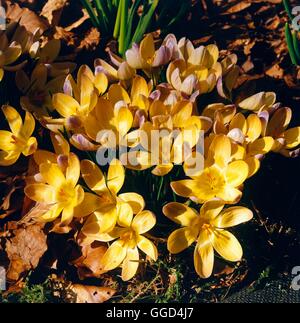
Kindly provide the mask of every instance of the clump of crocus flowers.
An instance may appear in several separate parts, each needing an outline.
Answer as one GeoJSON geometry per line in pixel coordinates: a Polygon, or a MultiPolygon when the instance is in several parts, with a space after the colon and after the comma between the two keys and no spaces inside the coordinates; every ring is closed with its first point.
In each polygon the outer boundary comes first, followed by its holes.
{"type": "MultiPolygon", "coordinates": [[[[195,270],[200,277],[207,278],[212,274],[215,251],[226,260],[235,262],[241,260],[243,252],[240,243],[228,229],[250,220],[254,216],[249,208],[236,205],[242,197],[244,183],[258,171],[265,155],[274,151],[290,158],[299,155],[300,127],[289,128],[292,111],[276,103],[276,94],[271,92],[259,92],[240,102],[231,101],[231,93],[238,76],[237,58],[233,55],[220,59],[218,47],[213,44],[195,48],[191,41],[184,38],[178,41],[174,35],[168,35],[158,47],[150,33],[139,44],[135,44],[126,52],[124,60],[110,52],[111,64],[101,59],[96,60],[94,68],[84,65],[79,68],[75,79],[70,73],[75,69],[71,63],[54,63],[60,51],[59,41],[55,41],[41,47],[35,42],[31,45],[31,53],[37,62],[30,75],[24,66],[20,66],[16,76],[17,86],[23,93],[20,99],[20,105],[26,112],[5,105],[2,109],[10,129],[0,131],[0,166],[13,165],[22,155],[28,157],[34,165],[28,175],[25,193],[28,198],[44,207],[36,221],[53,223],[52,231],[61,232],[76,230],[85,244],[101,241],[110,244],[102,260],[104,271],[110,271],[122,267],[122,280],[130,280],[137,272],[141,256],[147,256],[147,260],[155,261],[159,256],[153,233],[163,215],[170,219],[170,227],[175,223],[179,226],[167,239],[167,247],[170,253],[177,254],[194,244],[194,260],[195,270]],[[160,214],[154,214],[148,207],[147,196],[141,196],[137,191],[126,191],[126,182],[131,175],[151,169],[151,176],[163,179],[173,192],[173,197],[180,196],[183,202],[165,201],[160,214]],[[214,100],[202,110],[197,100],[206,93],[214,93],[214,100]],[[44,140],[40,135],[41,131],[51,138],[52,146],[47,150],[37,147],[44,140]],[[118,156],[110,159],[106,164],[101,164],[107,151],[118,152],[118,156]],[[198,156],[202,162],[195,168],[190,160],[198,156]],[[175,167],[182,169],[175,178],[169,176],[175,167]],[[202,151],[198,150],[198,143],[202,140],[202,151]],[[151,137],[156,131],[163,136],[151,137]],[[187,156],[182,153],[184,149],[190,152],[187,156]]],[[[8,66],[21,56],[23,47],[15,42],[8,43],[6,36],[2,34],[2,64],[0,68],[0,79],[4,76],[4,70],[13,70],[8,66]]]]}

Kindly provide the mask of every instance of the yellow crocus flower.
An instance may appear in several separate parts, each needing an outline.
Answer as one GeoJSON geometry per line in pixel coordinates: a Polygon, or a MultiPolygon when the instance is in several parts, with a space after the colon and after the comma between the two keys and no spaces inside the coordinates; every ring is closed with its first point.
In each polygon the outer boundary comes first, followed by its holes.
{"type": "Polygon", "coordinates": [[[149,103],[149,98],[152,88],[152,84],[147,82],[143,77],[137,75],[133,78],[131,89],[129,94],[122,86],[118,84],[114,84],[110,86],[107,97],[110,102],[115,106],[117,103],[122,102],[127,105],[131,112],[135,115],[137,111],[141,110],[144,111],[148,111],[150,102],[149,103]]]}
{"type": "Polygon", "coordinates": [[[175,89],[188,95],[192,95],[197,89],[200,94],[211,92],[215,86],[217,80],[222,74],[222,66],[218,61],[219,55],[219,51],[216,45],[201,46],[195,49],[192,42],[183,38],[178,42],[179,58],[170,63],[167,70],[167,77],[168,83],[172,85],[175,89]]]}
{"type": "Polygon", "coordinates": [[[115,159],[111,161],[106,177],[97,165],[88,160],[83,160],[81,163],[81,170],[83,179],[91,191],[97,194],[100,205],[84,226],[83,233],[91,238],[96,237],[98,233],[106,233],[111,231],[115,227],[117,222],[123,217],[124,207],[126,212],[127,203],[132,208],[135,214],[144,209],[145,203],[143,197],[135,193],[125,193],[119,194],[125,180],[125,171],[123,166],[119,160],[115,159]]]}
{"type": "Polygon", "coordinates": [[[225,259],[233,262],[241,260],[242,256],[242,248],[235,236],[225,229],[252,220],[253,214],[248,208],[236,206],[223,210],[225,202],[219,199],[215,199],[207,202],[202,206],[199,213],[195,210],[183,204],[174,202],[164,206],[163,213],[172,221],[184,227],[176,230],[169,236],[167,243],[168,250],[174,254],[179,253],[187,248],[195,242],[197,242],[194,252],[194,263],[195,269],[198,275],[203,278],[208,278],[212,273],[214,262],[214,250],[225,259]]]}
{"type": "Polygon", "coordinates": [[[5,32],[1,32],[0,35],[0,82],[1,82],[4,76],[5,70],[10,71],[16,71],[21,68],[27,63],[25,62],[24,62],[15,66],[9,66],[18,60],[22,53],[22,48],[20,44],[15,41],[9,43],[9,41],[5,32]]]}
{"type": "Polygon", "coordinates": [[[55,78],[62,75],[66,76],[74,71],[76,67],[76,63],[70,62],[65,62],[59,61],[59,54],[61,50],[61,41],[58,39],[54,39],[50,40],[44,44],[40,43],[39,38],[31,46],[29,51],[30,55],[33,59],[37,60],[38,64],[42,64],[46,66],[48,70],[50,76],[55,78]]]}
{"type": "Polygon", "coordinates": [[[266,130],[266,134],[273,137],[275,141],[272,149],[274,152],[278,152],[287,157],[295,156],[299,156],[299,149],[294,149],[300,145],[300,127],[288,128],[292,117],[292,109],[283,107],[276,110],[272,116],[267,124],[266,130]]]}
{"type": "Polygon", "coordinates": [[[77,85],[71,76],[68,77],[65,83],[64,90],[65,93],[55,93],[52,98],[52,102],[54,109],[64,118],[51,121],[52,120],[47,120],[50,128],[52,123],[56,122],[63,125],[70,130],[77,130],[81,129],[86,118],[89,113],[93,110],[96,105],[98,100],[98,96],[93,83],[87,75],[83,73],[80,73],[77,85]]]}
{"type": "Polygon", "coordinates": [[[85,193],[83,189],[78,183],[80,175],[80,163],[78,157],[74,154],[70,152],[66,167],[61,165],[49,162],[45,162],[39,165],[39,175],[35,177],[39,180],[25,187],[25,193],[31,200],[48,206],[49,210],[43,214],[40,215],[39,220],[45,222],[51,222],[58,218],[61,213],[61,225],[68,225],[72,221],[73,217],[84,217],[92,213],[100,205],[96,195],[89,193],[85,193]]]}
{"type": "Polygon", "coordinates": [[[3,106],[2,110],[8,122],[11,132],[3,130],[0,131],[0,166],[8,166],[13,164],[17,161],[21,154],[25,156],[29,156],[35,152],[37,148],[37,141],[35,137],[31,137],[35,127],[35,121],[32,115],[28,112],[26,112],[24,123],[19,113],[12,107],[8,106],[3,106]]]}
{"type": "Polygon", "coordinates": [[[62,91],[65,79],[64,75],[59,76],[49,81],[48,80],[48,72],[47,67],[43,64],[38,64],[34,69],[31,74],[30,79],[22,69],[16,73],[16,84],[19,89],[24,95],[20,98],[20,103],[23,109],[30,112],[33,112],[38,119],[41,116],[48,116],[49,111],[53,111],[53,108],[51,95],[58,92],[62,91]]]}
{"type": "Polygon", "coordinates": [[[170,172],[173,168],[174,164],[183,164],[185,145],[191,149],[196,145],[199,139],[201,130],[206,131],[210,128],[211,124],[207,118],[192,115],[193,109],[192,103],[186,100],[182,100],[171,106],[165,106],[162,102],[157,100],[152,103],[149,110],[150,121],[145,122],[140,129],[128,134],[130,140],[136,137],[138,141],[146,151],[138,152],[131,152],[127,155],[134,160],[142,162],[134,166],[130,164],[126,167],[133,169],[146,169],[155,166],[151,173],[157,176],[164,176],[170,172]],[[152,137],[152,134],[159,135],[159,131],[165,131],[164,135],[158,141],[157,146],[151,141],[157,139],[152,137]],[[150,159],[157,162],[155,165],[149,163],[150,159]],[[142,131],[147,136],[139,136],[142,131]],[[138,157],[139,153],[143,158],[138,157]],[[168,148],[168,152],[163,150],[168,148]],[[136,154],[136,158],[132,157],[136,154]]]}
{"type": "MultiPolygon", "coordinates": [[[[121,276],[124,281],[128,281],[136,274],[139,264],[139,253],[138,249],[142,250],[143,252],[153,260],[156,261],[158,254],[156,246],[148,239],[142,235],[154,227],[156,223],[156,216],[151,212],[143,209],[134,216],[134,211],[130,205],[125,202],[122,207],[121,215],[118,221],[119,226],[117,226],[111,231],[107,233],[102,233],[94,234],[93,236],[96,241],[109,242],[114,241],[110,246],[104,255],[101,261],[103,263],[105,272],[112,270],[122,265],[122,274],[121,276]]],[[[84,234],[87,234],[85,229],[83,229],[84,234]]]]}
{"type": "Polygon", "coordinates": [[[170,183],[174,192],[179,195],[184,197],[188,197],[199,203],[203,203],[214,198],[221,198],[229,204],[234,204],[241,198],[242,194],[239,188],[248,177],[249,167],[245,161],[241,160],[231,161],[231,143],[229,138],[224,135],[217,135],[214,138],[210,146],[207,157],[205,161],[203,170],[195,170],[195,174],[192,178],[170,183]]]}
{"type": "Polygon", "coordinates": [[[118,144],[119,139],[125,138],[124,137],[132,127],[133,123],[133,117],[131,112],[125,103],[117,104],[115,106],[108,100],[100,97],[95,107],[85,118],[83,123],[86,134],[93,140],[99,143],[103,144],[107,140],[107,136],[112,132],[116,135],[116,144],[118,144]],[[99,134],[102,130],[101,138],[99,134]]]}
{"type": "Polygon", "coordinates": [[[263,111],[267,111],[272,108],[272,107],[276,101],[276,94],[273,92],[260,92],[258,93],[253,95],[245,99],[238,104],[238,105],[241,109],[253,111],[258,112],[263,111]]]}

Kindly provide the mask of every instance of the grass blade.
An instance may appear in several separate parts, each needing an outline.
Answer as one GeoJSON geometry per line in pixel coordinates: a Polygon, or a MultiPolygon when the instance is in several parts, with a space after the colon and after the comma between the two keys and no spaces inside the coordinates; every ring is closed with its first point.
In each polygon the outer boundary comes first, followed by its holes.
{"type": "Polygon", "coordinates": [[[121,0],[122,5],[121,14],[120,26],[119,45],[119,52],[122,56],[124,54],[125,50],[125,45],[127,21],[128,17],[129,0],[121,0]]]}
{"type": "Polygon", "coordinates": [[[293,16],[291,12],[290,5],[288,0],[283,0],[283,4],[286,12],[287,12],[288,15],[290,20],[292,21],[293,20],[293,16]]]}
{"type": "Polygon", "coordinates": [[[109,22],[107,17],[108,11],[107,13],[107,8],[104,8],[102,4],[101,5],[101,0],[94,0],[96,9],[98,14],[98,18],[100,25],[102,22],[102,28],[104,28],[104,32],[107,33],[109,30],[109,22]],[[102,17],[102,21],[101,19],[102,17]]]}
{"type": "Polygon", "coordinates": [[[94,26],[98,28],[100,27],[100,23],[99,20],[94,11],[94,7],[93,9],[92,5],[89,0],[80,0],[83,6],[87,11],[94,26]]]}
{"type": "Polygon", "coordinates": [[[288,47],[291,60],[294,65],[297,65],[297,60],[296,55],[294,49],[292,36],[289,25],[287,22],[285,25],[285,35],[288,47]]]}
{"type": "Polygon", "coordinates": [[[159,0],[154,0],[151,5],[150,8],[147,13],[143,13],[143,15],[140,19],[138,26],[134,35],[132,39],[132,43],[135,42],[139,42],[142,38],[143,36],[146,32],[150,24],[150,22],[153,16],[157,6],[159,2],[159,0]]]}
{"type": "Polygon", "coordinates": [[[120,30],[120,22],[121,18],[122,4],[120,0],[118,7],[117,15],[114,29],[113,36],[116,40],[119,36],[120,30]]]}
{"type": "Polygon", "coordinates": [[[299,44],[298,33],[296,31],[292,31],[292,35],[293,45],[295,53],[297,60],[298,66],[300,63],[300,48],[299,44]]]}
{"type": "Polygon", "coordinates": [[[125,44],[126,51],[128,49],[131,43],[132,32],[134,25],[134,21],[135,15],[137,12],[138,8],[141,3],[141,0],[136,0],[129,10],[127,34],[125,44]]]}

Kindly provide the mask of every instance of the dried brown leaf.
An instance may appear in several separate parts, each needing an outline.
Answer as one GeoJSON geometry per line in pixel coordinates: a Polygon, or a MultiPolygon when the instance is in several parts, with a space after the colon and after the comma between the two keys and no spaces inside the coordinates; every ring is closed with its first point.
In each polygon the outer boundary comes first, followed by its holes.
{"type": "Polygon", "coordinates": [[[68,0],[48,0],[47,2],[42,9],[41,15],[45,17],[48,21],[50,25],[54,25],[52,26],[58,25],[61,15],[63,9],[68,2],[68,0]]]}
{"type": "Polygon", "coordinates": [[[92,27],[88,32],[85,37],[81,42],[78,49],[81,50],[81,49],[94,50],[96,49],[100,42],[100,33],[97,28],[92,27]]]}
{"type": "Polygon", "coordinates": [[[93,244],[89,245],[83,246],[81,250],[82,255],[78,258],[72,262],[77,268],[78,274],[80,279],[84,279],[90,277],[99,277],[105,272],[103,269],[102,258],[107,250],[107,244],[98,242],[94,242],[93,244]]]}
{"type": "Polygon", "coordinates": [[[15,236],[11,239],[6,242],[6,250],[10,263],[7,274],[7,278],[14,281],[18,280],[21,274],[26,271],[36,268],[38,264],[40,259],[44,253],[47,249],[46,236],[42,229],[41,225],[35,224],[27,227],[18,229],[14,232],[15,236]]]}
{"type": "Polygon", "coordinates": [[[22,25],[29,31],[33,33],[39,28],[42,32],[43,32],[49,28],[49,26],[46,20],[39,16],[35,13],[27,8],[23,8],[21,7],[17,4],[12,1],[6,1],[5,6],[6,4],[6,13],[7,19],[18,22],[22,25]]]}
{"type": "Polygon", "coordinates": [[[70,288],[76,295],[76,303],[103,303],[110,299],[115,293],[116,292],[114,289],[107,287],[88,286],[77,284],[73,284],[70,288]]]}
{"type": "Polygon", "coordinates": [[[271,67],[272,68],[267,69],[265,73],[269,76],[273,78],[277,78],[282,79],[284,74],[284,70],[277,64],[276,64],[271,67]]]}
{"type": "Polygon", "coordinates": [[[247,1],[237,1],[239,2],[235,4],[229,8],[224,12],[222,14],[226,15],[227,14],[231,14],[240,12],[246,9],[251,6],[251,2],[247,1]]]}

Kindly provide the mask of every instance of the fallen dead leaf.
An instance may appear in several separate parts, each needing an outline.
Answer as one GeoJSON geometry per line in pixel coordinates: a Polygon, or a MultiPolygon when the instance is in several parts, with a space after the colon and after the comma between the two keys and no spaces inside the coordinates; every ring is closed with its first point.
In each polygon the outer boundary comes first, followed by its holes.
{"type": "Polygon", "coordinates": [[[43,16],[48,19],[49,24],[53,26],[57,26],[59,22],[61,15],[63,9],[68,2],[68,0],[48,0],[47,2],[42,9],[41,14],[43,16]]]}
{"type": "Polygon", "coordinates": [[[282,79],[284,74],[284,70],[277,64],[276,64],[271,67],[272,68],[267,69],[265,73],[266,73],[266,75],[270,76],[270,77],[282,79]]]}
{"type": "Polygon", "coordinates": [[[76,294],[76,303],[103,303],[110,299],[115,293],[116,292],[114,289],[107,287],[87,286],[78,284],[70,285],[70,289],[76,294]]]}
{"type": "Polygon", "coordinates": [[[17,229],[14,233],[14,237],[6,242],[6,250],[10,263],[7,274],[7,279],[14,281],[18,280],[21,274],[26,271],[36,268],[38,264],[40,259],[44,253],[47,249],[46,236],[42,229],[41,225],[36,224],[23,228],[17,229]]]}
{"type": "Polygon", "coordinates": [[[78,48],[78,50],[84,49],[91,50],[95,50],[98,45],[99,45],[100,41],[100,33],[97,28],[92,27],[88,32],[85,37],[81,42],[78,48]]]}
{"type": "Polygon", "coordinates": [[[229,8],[224,12],[223,11],[222,15],[233,14],[233,13],[237,13],[246,9],[251,6],[251,2],[247,1],[237,1],[239,2],[235,4],[229,8]]]}
{"type": "Polygon", "coordinates": [[[49,28],[49,26],[46,20],[39,16],[35,13],[27,8],[23,8],[21,7],[17,4],[11,1],[6,1],[5,3],[6,15],[7,19],[18,22],[23,26],[29,31],[33,33],[38,29],[40,29],[42,33],[49,28]]]}
{"type": "Polygon", "coordinates": [[[84,279],[90,277],[99,277],[105,272],[103,269],[103,265],[100,261],[107,250],[107,244],[98,242],[95,242],[90,245],[82,246],[81,252],[82,256],[71,262],[77,267],[78,274],[80,279],[84,279]]]}

